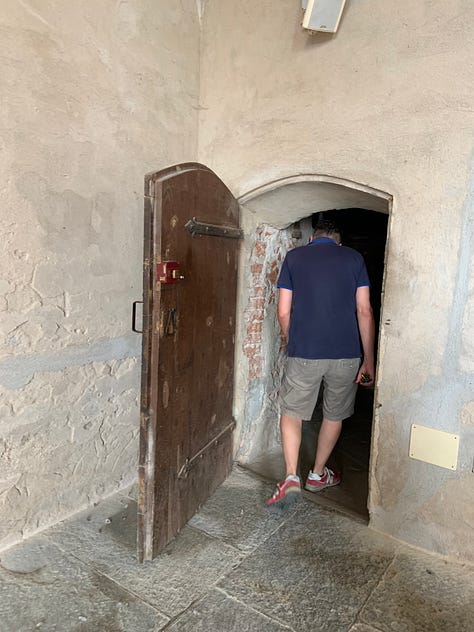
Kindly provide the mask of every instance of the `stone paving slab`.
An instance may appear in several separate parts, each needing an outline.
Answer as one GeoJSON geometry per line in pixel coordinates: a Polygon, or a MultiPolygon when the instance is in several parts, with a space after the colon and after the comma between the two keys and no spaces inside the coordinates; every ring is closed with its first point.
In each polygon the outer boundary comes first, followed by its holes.
{"type": "Polygon", "coordinates": [[[416,551],[406,550],[398,554],[361,612],[360,620],[373,625],[384,632],[461,632],[472,632],[474,628],[474,569],[446,562],[438,558],[416,551]]]}
{"type": "Polygon", "coordinates": [[[195,604],[171,625],[167,627],[167,631],[186,632],[207,632],[211,631],[220,632],[281,632],[294,630],[257,612],[217,591],[214,591],[199,602],[195,604]]]}
{"type": "Polygon", "coordinates": [[[75,517],[53,527],[47,531],[47,536],[67,552],[71,553],[131,591],[171,618],[183,611],[194,601],[199,598],[226,573],[240,563],[243,555],[237,550],[195,529],[185,527],[174,541],[169,544],[165,551],[152,562],[138,563],[136,557],[136,502],[120,496],[102,502],[91,511],[83,512],[75,517]]]}
{"type": "Polygon", "coordinates": [[[290,518],[290,513],[283,516],[271,512],[265,508],[265,503],[274,491],[276,485],[260,479],[237,467],[229,477],[191,520],[189,525],[199,529],[247,553],[252,551],[268,538],[273,532],[281,526],[282,520],[290,518]]]}
{"type": "Polygon", "coordinates": [[[37,536],[2,553],[0,561],[0,632],[30,632],[38,630],[42,632],[108,632],[157,632],[167,623],[168,618],[143,602],[133,594],[73,557],[66,555],[45,537],[37,536]]]}
{"type": "Polygon", "coordinates": [[[235,570],[220,581],[218,587],[239,601],[301,632],[347,632],[355,622],[358,613],[395,556],[395,548],[392,542],[368,530],[363,526],[339,514],[322,509],[305,502],[286,523],[267,540],[235,570]]]}

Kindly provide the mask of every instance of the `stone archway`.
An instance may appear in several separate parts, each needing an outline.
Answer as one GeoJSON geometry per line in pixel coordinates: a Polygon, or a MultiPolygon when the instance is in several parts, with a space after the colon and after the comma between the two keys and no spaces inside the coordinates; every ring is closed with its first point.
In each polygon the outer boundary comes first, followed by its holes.
{"type": "Polygon", "coordinates": [[[333,208],[354,208],[359,207],[380,212],[390,213],[393,196],[373,187],[343,178],[318,174],[298,174],[273,181],[258,187],[240,196],[238,200],[243,207],[262,217],[262,222],[267,223],[280,227],[286,226],[316,211],[322,211],[333,208]]]}
{"type": "MultiPolygon", "coordinates": [[[[390,215],[393,196],[380,190],[342,178],[316,174],[300,174],[268,183],[241,196],[242,222],[246,236],[242,255],[240,304],[238,311],[239,323],[237,347],[237,365],[236,411],[240,440],[236,456],[243,465],[259,470],[259,465],[274,478],[280,478],[282,462],[279,439],[277,395],[284,356],[282,351],[276,312],[276,281],[281,263],[287,250],[306,243],[311,231],[309,217],[315,212],[333,209],[360,208],[390,215]]],[[[383,368],[379,365],[378,372],[379,379],[383,368]]]]}

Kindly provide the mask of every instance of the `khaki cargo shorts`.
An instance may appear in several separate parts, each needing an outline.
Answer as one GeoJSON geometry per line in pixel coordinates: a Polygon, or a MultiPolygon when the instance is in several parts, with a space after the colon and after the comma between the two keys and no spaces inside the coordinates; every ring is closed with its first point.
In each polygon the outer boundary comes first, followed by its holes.
{"type": "Polygon", "coordinates": [[[300,419],[310,420],[317,402],[321,381],[323,382],[323,414],[326,419],[336,421],[344,419],[353,414],[355,398],[358,386],[355,382],[361,362],[360,358],[338,359],[306,359],[289,357],[286,361],[279,397],[281,413],[300,419]]]}

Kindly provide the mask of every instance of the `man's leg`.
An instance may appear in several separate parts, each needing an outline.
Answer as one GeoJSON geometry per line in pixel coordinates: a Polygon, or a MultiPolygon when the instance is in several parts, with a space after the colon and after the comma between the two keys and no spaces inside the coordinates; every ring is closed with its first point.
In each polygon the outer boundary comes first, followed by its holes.
{"type": "Polygon", "coordinates": [[[324,411],[323,422],[320,430],[313,469],[309,474],[304,489],[314,492],[339,484],[341,480],[341,475],[325,466],[336,444],[342,429],[342,420],[348,417],[353,413],[354,403],[357,387],[355,381],[360,362],[358,358],[328,360],[328,369],[324,377],[324,411]]]}
{"type": "Polygon", "coordinates": [[[323,419],[318,438],[315,460],[314,466],[312,471],[316,474],[320,476],[324,474],[324,469],[329,458],[336,444],[341,432],[342,426],[342,421],[334,421],[324,418],[323,419]]]}
{"type": "Polygon", "coordinates": [[[302,420],[291,416],[287,414],[282,414],[280,420],[280,426],[282,445],[286,468],[286,476],[297,474],[297,468],[302,432],[302,420]]]}
{"type": "Polygon", "coordinates": [[[302,419],[297,418],[286,414],[282,414],[280,420],[281,439],[286,468],[286,479],[278,484],[274,493],[270,499],[266,502],[266,507],[276,507],[280,509],[286,508],[298,500],[301,490],[301,485],[299,477],[296,473],[302,432],[302,419]]]}
{"type": "Polygon", "coordinates": [[[302,434],[302,418],[310,418],[315,405],[322,375],[322,371],[318,371],[318,361],[289,357],[286,363],[279,395],[279,400],[282,412],[280,419],[281,440],[286,469],[286,479],[279,483],[273,495],[266,503],[266,507],[285,507],[293,503],[300,496],[301,484],[297,471],[298,460],[302,434]]]}

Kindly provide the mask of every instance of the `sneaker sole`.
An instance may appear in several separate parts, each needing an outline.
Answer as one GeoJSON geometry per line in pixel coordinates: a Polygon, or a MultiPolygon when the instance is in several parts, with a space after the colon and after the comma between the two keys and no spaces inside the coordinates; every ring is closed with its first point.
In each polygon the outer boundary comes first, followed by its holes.
{"type": "Polygon", "coordinates": [[[266,509],[272,511],[280,511],[285,510],[291,507],[297,503],[301,500],[301,491],[291,491],[286,494],[283,498],[276,502],[265,506],[266,509]]]}
{"type": "Polygon", "coordinates": [[[340,485],[341,480],[340,482],[328,484],[320,487],[313,487],[306,484],[305,483],[304,489],[312,493],[316,493],[328,488],[340,485]]]}

